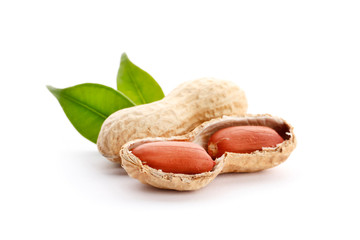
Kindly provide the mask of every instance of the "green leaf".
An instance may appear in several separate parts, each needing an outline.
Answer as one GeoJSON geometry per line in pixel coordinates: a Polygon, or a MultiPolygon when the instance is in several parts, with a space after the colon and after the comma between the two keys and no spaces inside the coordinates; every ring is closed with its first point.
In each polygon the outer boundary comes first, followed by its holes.
{"type": "Polygon", "coordinates": [[[109,87],[100,84],[84,83],[86,84],[81,84],[67,88],[61,89],[55,88],[51,86],[47,86],[50,92],[56,97],[68,118],[77,131],[83,136],[92,142],[96,143],[99,132],[102,124],[107,117],[114,112],[120,109],[134,106],[135,104],[122,93],[109,87]]]}
{"type": "Polygon", "coordinates": [[[137,105],[149,103],[162,99],[164,97],[164,93],[159,85],[149,74],[132,63],[127,56],[126,53],[123,53],[121,59],[120,67],[119,68],[117,78],[117,89],[122,92],[132,100],[137,105]]]}

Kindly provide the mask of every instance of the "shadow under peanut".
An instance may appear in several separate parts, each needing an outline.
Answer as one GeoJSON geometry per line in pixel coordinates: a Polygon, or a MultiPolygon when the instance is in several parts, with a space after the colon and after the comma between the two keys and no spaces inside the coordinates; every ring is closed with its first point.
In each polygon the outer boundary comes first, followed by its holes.
{"type": "Polygon", "coordinates": [[[98,152],[99,151],[93,150],[95,151],[82,151],[74,152],[70,153],[74,156],[75,155],[78,160],[83,166],[85,168],[95,172],[109,176],[127,176],[127,174],[125,170],[121,167],[121,164],[112,162],[107,159],[98,152]]]}
{"type": "Polygon", "coordinates": [[[269,169],[257,172],[245,173],[226,173],[218,175],[216,179],[211,183],[217,187],[227,191],[227,189],[232,190],[230,189],[237,188],[247,188],[266,185],[273,184],[281,181],[285,181],[288,175],[288,174],[280,169],[269,169]]]}
{"type": "Polygon", "coordinates": [[[286,168],[282,169],[282,166],[272,169],[251,173],[228,173],[219,175],[205,187],[194,191],[186,191],[182,192],[173,190],[163,189],[159,189],[149,185],[142,183],[135,179],[129,177],[120,164],[109,161],[96,151],[92,151],[86,152],[83,151],[75,153],[84,168],[96,174],[97,173],[101,179],[101,175],[110,177],[105,181],[110,181],[102,191],[106,191],[115,200],[121,202],[124,200],[130,200],[135,204],[138,202],[151,202],[171,205],[174,203],[185,203],[189,202],[196,203],[208,203],[217,202],[235,194],[251,195],[253,191],[260,191],[265,187],[282,182],[286,182],[288,178],[291,178],[291,173],[286,168]]]}
{"type": "Polygon", "coordinates": [[[279,169],[270,169],[252,173],[229,173],[218,175],[213,181],[203,188],[193,191],[187,191],[181,192],[173,190],[161,189],[156,188],[149,185],[143,184],[134,179],[138,184],[133,183],[131,191],[134,196],[141,197],[143,200],[157,202],[166,202],[170,204],[173,202],[207,202],[218,201],[227,197],[235,193],[249,195],[254,191],[264,189],[264,187],[279,183],[285,181],[289,177],[289,174],[279,169]]]}
{"type": "MultiPolygon", "coordinates": [[[[115,163],[110,162],[106,163],[102,163],[100,168],[99,169],[103,174],[108,175],[128,176],[125,170],[122,168],[120,163],[115,163]]],[[[106,158],[105,161],[107,161],[106,158]]]]}

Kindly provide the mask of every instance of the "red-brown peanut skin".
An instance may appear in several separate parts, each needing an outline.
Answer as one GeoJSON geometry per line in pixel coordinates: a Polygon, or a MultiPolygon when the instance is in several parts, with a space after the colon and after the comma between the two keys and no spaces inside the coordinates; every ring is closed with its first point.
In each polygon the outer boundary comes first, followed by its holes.
{"type": "Polygon", "coordinates": [[[200,146],[194,143],[188,142],[182,142],[170,141],[168,142],[157,142],[145,143],[132,149],[132,153],[136,156],[141,160],[143,164],[162,171],[170,173],[195,174],[211,171],[214,167],[215,163],[205,150],[200,146]]]}
{"type": "Polygon", "coordinates": [[[213,134],[210,139],[208,143],[208,152],[212,158],[217,158],[221,156],[226,152],[239,153],[250,153],[255,151],[260,150],[264,147],[274,147],[285,140],[273,129],[268,127],[260,126],[235,126],[222,129],[213,134]]]}

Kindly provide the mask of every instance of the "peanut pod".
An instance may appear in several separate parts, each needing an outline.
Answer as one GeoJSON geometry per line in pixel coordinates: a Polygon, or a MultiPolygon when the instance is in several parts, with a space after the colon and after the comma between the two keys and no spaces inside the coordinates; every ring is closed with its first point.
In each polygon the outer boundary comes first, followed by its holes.
{"type": "Polygon", "coordinates": [[[227,81],[210,78],[204,78],[187,82],[180,85],[164,98],[162,100],[148,104],[142,105],[120,110],[109,116],[102,125],[97,142],[98,149],[102,155],[115,162],[121,162],[119,152],[122,145],[131,140],[149,137],[168,137],[182,135],[187,133],[202,123],[211,119],[221,117],[225,115],[238,115],[245,114],[247,110],[247,101],[244,92],[234,83],[227,81]]]}

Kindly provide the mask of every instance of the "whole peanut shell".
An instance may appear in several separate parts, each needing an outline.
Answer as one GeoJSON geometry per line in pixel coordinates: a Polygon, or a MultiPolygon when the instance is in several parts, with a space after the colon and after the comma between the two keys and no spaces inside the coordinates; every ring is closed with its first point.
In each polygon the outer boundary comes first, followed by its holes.
{"type": "Polygon", "coordinates": [[[168,137],[186,134],[202,123],[211,119],[221,117],[224,115],[240,115],[246,113],[247,109],[247,101],[244,92],[235,84],[229,81],[220,80],[212,78],[203,78],[183,83],[162,100],[148,104],[142,105],[120,110],[109,116],[102,125],[97,142],[98,149],[102,155],[114,162],[121,162],[119,152],[122,145],[131,140],[149,137],[168,137]]]}

